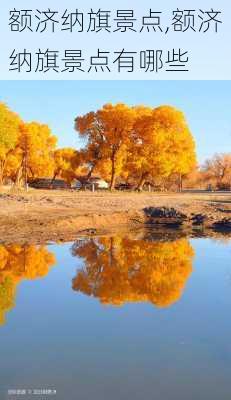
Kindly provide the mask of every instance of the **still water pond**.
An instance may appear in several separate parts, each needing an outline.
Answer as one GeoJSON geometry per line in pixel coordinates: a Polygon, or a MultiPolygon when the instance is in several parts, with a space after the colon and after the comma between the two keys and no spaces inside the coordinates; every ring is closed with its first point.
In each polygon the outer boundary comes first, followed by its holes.
{"type": "Polygon", "coordinates": [[[231,400],[231,269],[231,242],[228,238],[158,239],[148,234],[80,239],[73,243],[38,246],[0,245],[0,380],[0,399],[16,399],[105,400],[231,400]],[[43,395],[38,394],[43,389],[51,392],[43,395]],[[21,391],[14,395],[14,390],[21,391]]]}

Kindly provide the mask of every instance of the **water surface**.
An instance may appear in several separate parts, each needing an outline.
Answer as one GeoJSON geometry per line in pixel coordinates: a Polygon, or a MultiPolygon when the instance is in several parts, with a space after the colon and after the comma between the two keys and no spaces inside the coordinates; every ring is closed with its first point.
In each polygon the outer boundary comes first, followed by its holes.
{"type": "Polygon", "coordinates": [[[78,239],[75,243],[53,244],[45,246],[27,245],[0,245],[0,330],[1,342],[0,365],[1,370],[0,399],[27,398],[52,398],[64,400],[99,400],[151,399],[158,400],[231,400],[231,324],[230,320],[231,300],[231,267],[230,262],[231,248],[229,238],[214,239],[210,238],[177,238],[169,240],[144,233],[135,236],[129,235],[78,239]],[[51,389],[58,391],[56,395],[39,396],[28,394],[28,390],[51,389]],[[9,389],[27,389],[27,395],[15,396],[6,394],[9,389]]]}

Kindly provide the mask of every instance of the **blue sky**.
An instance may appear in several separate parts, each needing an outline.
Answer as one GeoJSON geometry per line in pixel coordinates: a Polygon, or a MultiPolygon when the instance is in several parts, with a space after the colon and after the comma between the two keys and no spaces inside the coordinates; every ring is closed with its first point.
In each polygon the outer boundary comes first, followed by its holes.
{"type": "Polygon", "coordinates": [[[197,144],[197,151],[199,162],[202,162],[216,152],[231,152],[231,81],[0,81],[0,100],[5,102],[26,121],[34,120],[49,124],[54,134],[58,136],[58,143],[60,147],[69,146],[79,148],[81,144],[77,134],[74,130],[74,117],[96,109],[109,102],[115,103],[122,102],[132,105],[143,104],[155,107],[164,104],[172,105],[181,109],[185,114],[192,132],[197,144]]]}

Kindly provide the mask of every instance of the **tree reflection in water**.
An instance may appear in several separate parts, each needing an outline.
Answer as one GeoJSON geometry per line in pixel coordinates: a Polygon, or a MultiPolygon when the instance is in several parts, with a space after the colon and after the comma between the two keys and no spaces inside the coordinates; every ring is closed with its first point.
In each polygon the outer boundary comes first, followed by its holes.
{"type": "MultiPolygon", "coordinates": [[[[117,236],[112,237],[81,239],[72,246],[72,254],[81,258],[84,263],[83,269],[77,272],[77,276],[73,280],[73,289],[99,299],[101,303],[121,306],[128,302],[149,302],[159,307],[167,307],[179,300],[186,283],[192,271],[193,249],[187,239],[183,238],[172,241],[151,241],[150,238],[136,240],[117,236]]],[[[0,325],[4,325],[6,312],[10,311],[15,305],[16,290],[19,283],[25,279],[33,280],[33,279],[45,277],[56,262],[55,257],[45,246],[27,245],[0,245],[0,325]]]]}
{"type": "Polygon", "coordinates": [[[159,307],[168,307],[180,299],[186,283],[192,272],[192,264],[194,253],[193,249],[188,240],[184,238],[165,242],[158,241],[136,240],[117,236],[110,238],[106,237],[102,238],[81,239],[72,246],[72,255],[80,257],[84,261],[84,265],[83,269],[77,272],[77,276],[73,280],[73,289],[81,292],[87,295],[97,297],[101,303],[119,306],[129,302],[149,302],[159,307]]]}
{"type": "Polygon", "coordinates": [[[47,250],[45,246],[26,245],[21,246],[19,245],[10,245],[8,246],[0,245],[0,325],[3,325],[5,321],[5,314],[15,306],[15,299],[17,286],[22,280],[27,279],[32,280],[38,278],[45,277],[49,271],[49,270],[55,263],[55,256],[47,250]]]}

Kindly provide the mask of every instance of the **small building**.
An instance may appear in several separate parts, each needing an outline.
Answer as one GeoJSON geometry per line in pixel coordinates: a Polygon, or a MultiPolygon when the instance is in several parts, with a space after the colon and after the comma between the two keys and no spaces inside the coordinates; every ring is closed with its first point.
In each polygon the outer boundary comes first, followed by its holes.
{"type": "Polygon", "coordinates": [[[75,189],[79,189],[98,190],[106,190],[109,188],[109,184],[104,180],[100,177],[96,176],[93,176],[89,178],[85,177],[77,177],[72,183],[71,187],[75,189]]]}
{"type": "Polygon", "coordinates": [[[54,179],[46,178],[38,178],[29,182],[29,186],[38,189],[48,189],[53,190],[66,189],[70,189],[70,185],[66,182],[64,180],[58,179],[52,180],[54,179]]]}

